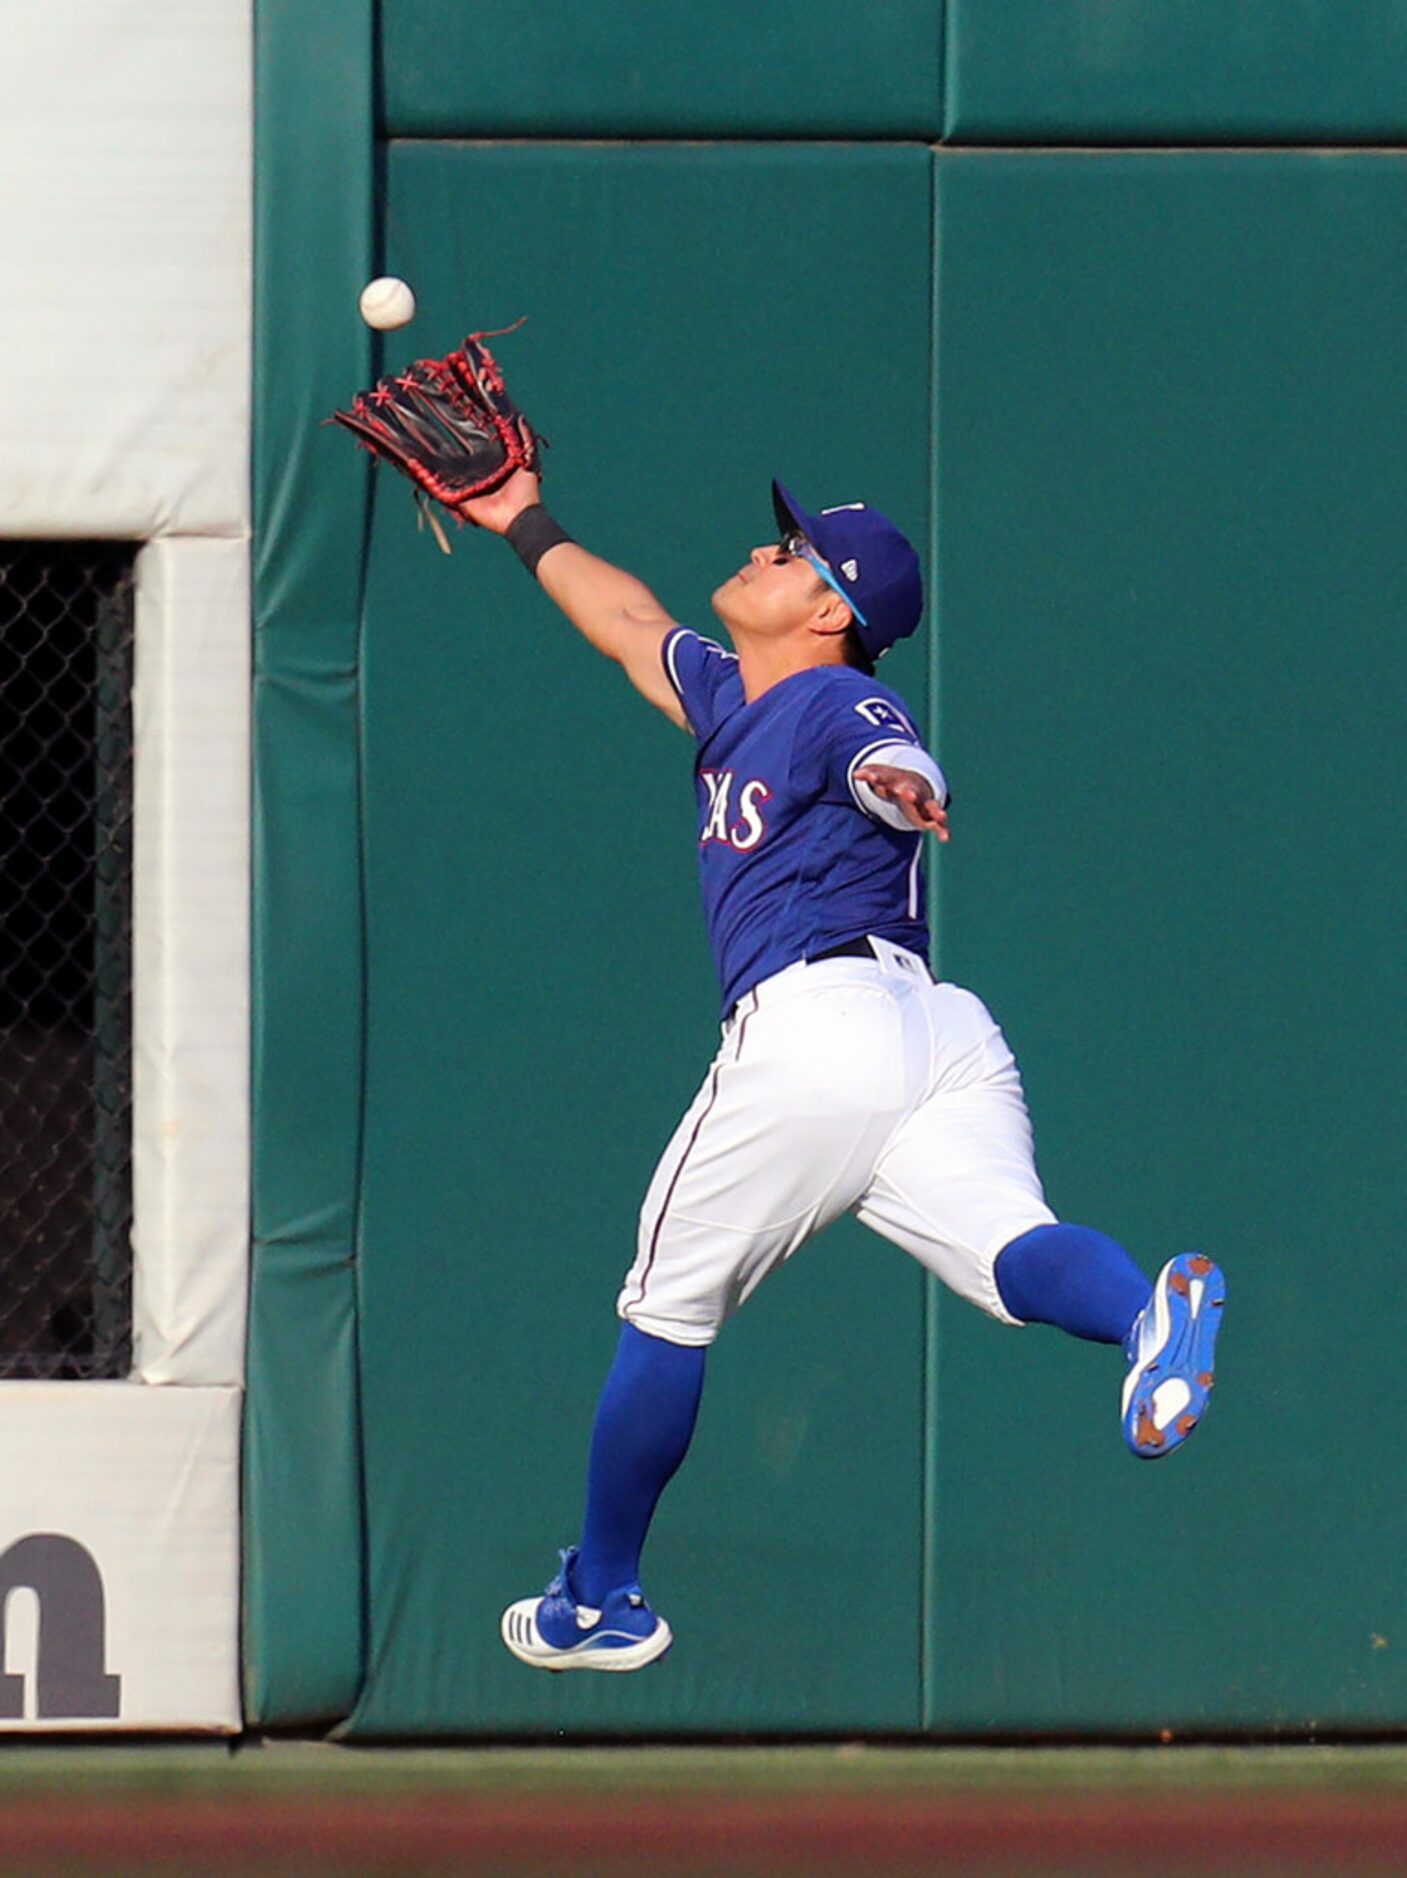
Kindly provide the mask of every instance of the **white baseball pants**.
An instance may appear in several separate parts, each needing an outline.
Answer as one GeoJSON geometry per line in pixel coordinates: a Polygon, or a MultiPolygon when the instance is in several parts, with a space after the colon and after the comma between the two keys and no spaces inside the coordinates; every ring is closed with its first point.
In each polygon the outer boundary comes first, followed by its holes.
{"type": "Polygon", "coordinates": [[[790,966],[742,997],[706,1079],[657,1166],[641,1211],[637,1255],[618,1298],[618,1313],[642,1331],[682,1345],[707,1345],[767,1276],[818,1231],[847,1211],[910,1253],[954,1291],[1008,1324],[992,1271],[997,1254],[1012,1238],[1056,1218],[1044,1201],[1017,1064],[998,1026],[976,995],[948,983],[933,984],[921,959],[880,939],[871,940],[879,958],[840,958],[790,966]]]}

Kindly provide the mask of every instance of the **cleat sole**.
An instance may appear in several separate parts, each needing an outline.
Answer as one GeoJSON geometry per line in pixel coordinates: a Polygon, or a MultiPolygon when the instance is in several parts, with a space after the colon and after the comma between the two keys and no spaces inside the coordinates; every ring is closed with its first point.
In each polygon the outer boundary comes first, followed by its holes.
{"type": "Polygon", "coordinates": [[[1122,1412],[1126,1443],[1139,1458],[1161,1458],[1179,1447],[1203,1418],[1216,1376],[1211,1360],[1225,1302],[1225,1281],[1215,1263],[1203,1254],[1184,1254],[1169,1262],[1160,1275],[1150,1306],[1156,1341],[1147,1358],[1134,1364],[1125,1380],[1122,1412]]]}
{"type": "Polygon", "coordinates": [[[538,1630],[534,1616],[539,1599],[521,1600],[504,1611],[500,1626],[501,1639],[512,1655],[527,1665],[557,1674],[572,1670],[618,1673],[635,1671],[662,1659],[674,1643],[668,1622],[660,1618],[652,1635],[631,1643],[612,1646],[585,1641],[567,1650],[549,1645],[538,1630]]]}

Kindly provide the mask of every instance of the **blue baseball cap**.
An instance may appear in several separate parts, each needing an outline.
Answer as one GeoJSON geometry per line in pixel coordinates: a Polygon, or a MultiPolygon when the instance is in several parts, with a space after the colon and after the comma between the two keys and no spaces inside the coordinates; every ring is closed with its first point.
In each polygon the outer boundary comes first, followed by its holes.
{"type": "Polygon", "coordinates": [[[905,536],[887,517],[863,503],[844,504],[813,514],[803,509],[784,485],[774,479],[772,486],[774,510],[779,530],[802,532],[830,567],[838,592],[853,606],[855,630],[869,658],[876,659],[893,644],[915,632],[923,612],[923,586],[918,554],[905,536]]]}

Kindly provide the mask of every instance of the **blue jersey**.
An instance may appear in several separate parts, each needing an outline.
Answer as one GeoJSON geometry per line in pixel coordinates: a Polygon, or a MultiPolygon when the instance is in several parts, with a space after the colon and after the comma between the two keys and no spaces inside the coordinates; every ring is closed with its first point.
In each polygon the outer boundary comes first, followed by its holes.
{"type": "Polygon", "coordinates": [[[726,1013],[748,989],[779,970],[846,940],[872,933],[926,956],[928,942],[920,832],[895,829],[864,811],[852,778],[873,751],[898,743],[923,747],[899,696],[855,667],[827,665],[798,672],[777,683],[751,704],[745,701],[736,655],[680,627],[663,641],[664,666],[698,742],[695,774],[700,821],[699,858],[706,919],[726,1013]]]}

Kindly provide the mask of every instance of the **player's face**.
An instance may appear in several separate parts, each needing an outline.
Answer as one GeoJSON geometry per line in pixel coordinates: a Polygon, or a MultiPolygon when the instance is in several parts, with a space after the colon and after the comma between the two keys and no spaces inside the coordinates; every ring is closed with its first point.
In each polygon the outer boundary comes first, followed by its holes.
{"type": "Polygon", "coordinates": [[[791,532],[779,542],[753,549],[744,565],[714,593],[712,603],[716,613],[729,630],[769,637],[780,636],[808,623],[829,592],[810,556],[815,554],[803,536],[791,532]]]}

